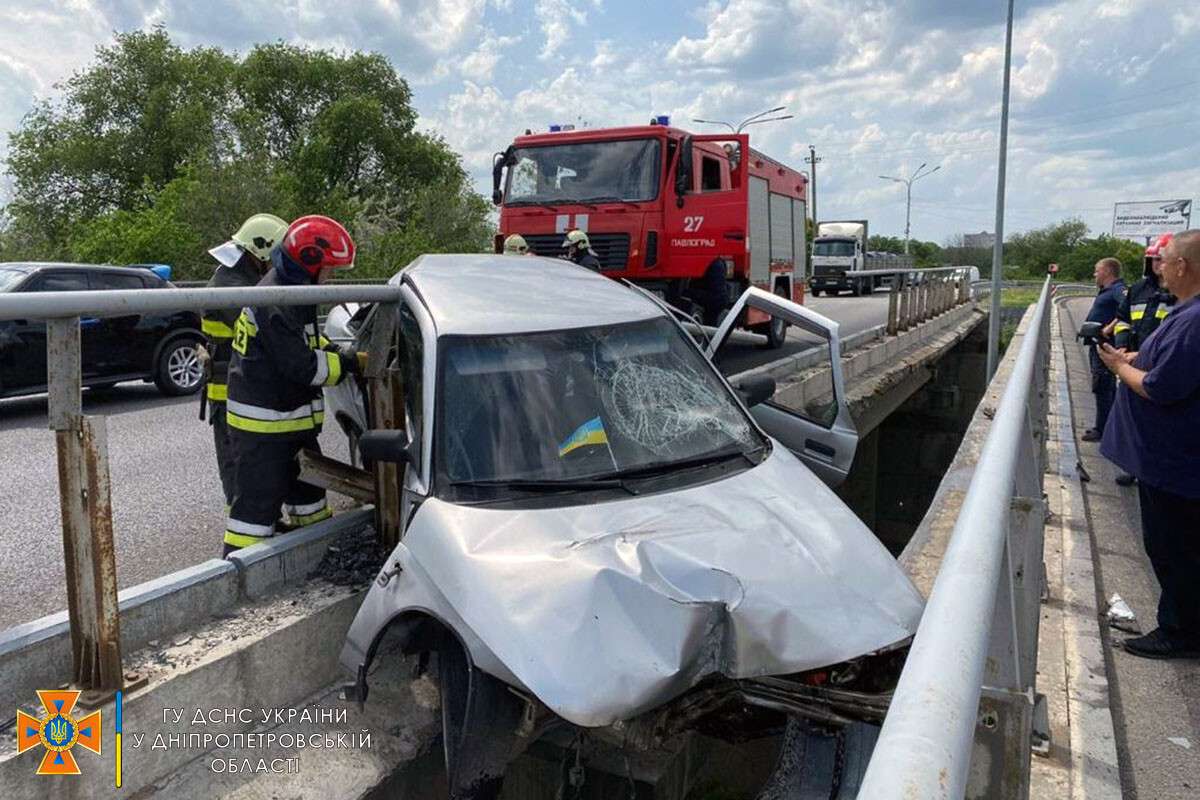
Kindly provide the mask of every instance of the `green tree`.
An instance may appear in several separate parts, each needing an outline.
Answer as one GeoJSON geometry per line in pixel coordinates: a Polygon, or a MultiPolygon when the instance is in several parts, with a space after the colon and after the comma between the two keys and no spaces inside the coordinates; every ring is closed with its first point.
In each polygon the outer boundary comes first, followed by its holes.
{"type": "Polygon", "coordinates": [[[117,35],[113,45],[98,48],[95,61],[60,87],[63,95],[32,110],[11,138],[7,164],[15,191],[0,221],[0,253],[10,258],[61,258],[118,263],[139,260],[173,263],[180,277],[206,277],[213,267],[204,250],[224,239],[250,214],[265,210],[287,218],[320,212],[343,221],[355,236],[368,242],[367,259],[379,269],[419,250],[483,250],[491,233],[489,207],[471,190],[458,156],[439,138],[416,132],[409,86],[381,54],[338,54],[280,43],[257,45],[243,58],[211,48],[180,49],[161,28],[117,35]],[[354,230],[358,223],[388,224],[388,230],[354,230]]]}

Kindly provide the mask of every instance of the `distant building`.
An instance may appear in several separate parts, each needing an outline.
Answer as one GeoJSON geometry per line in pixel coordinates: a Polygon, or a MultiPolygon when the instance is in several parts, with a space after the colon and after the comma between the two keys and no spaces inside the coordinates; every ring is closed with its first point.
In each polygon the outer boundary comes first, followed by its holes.
{"type": "Polygon", "coordinates": [[[992,248],[995,244],[995,234],[984,231],[976,234],[963,234],[963,246],[967,248],[992,248]]]}

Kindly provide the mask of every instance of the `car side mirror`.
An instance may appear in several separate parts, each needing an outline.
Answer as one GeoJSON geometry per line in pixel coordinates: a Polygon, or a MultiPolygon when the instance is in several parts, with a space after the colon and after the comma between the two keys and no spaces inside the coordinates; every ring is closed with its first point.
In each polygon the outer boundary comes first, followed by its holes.
{"type": "Polygon", "coordinates": [[[769,375],[754,375],[741,380],[733,387],[748,408],[753,407],[769,400],[775,393],[777,387],[774,378],[769,375]]]}
{"type": "Polygon", "coordinates": [[[414,448],[406,431],[392,430],[370,430],[359,436],[358,449],[364,461],[403,464],[415,466],[414,448]]]}

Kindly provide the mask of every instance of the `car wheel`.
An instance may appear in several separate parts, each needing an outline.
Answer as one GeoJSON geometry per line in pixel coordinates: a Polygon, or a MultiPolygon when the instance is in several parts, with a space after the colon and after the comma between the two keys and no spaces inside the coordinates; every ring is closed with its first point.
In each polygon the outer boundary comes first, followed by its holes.
{"type": "Polygon", "coordinates": [[[169,342],[160,352],[155,372],[154,381],[157,387],[165,396],[180,396],[195,393],[201,386],[203,374],[198,352],[198,341],[190,338],[181,338],[169,342]]]}
{"type": "Polygon", "coordinates": [[[813,288],[811,291],[812,296],[815,297],[819,297],[821,293],[820,289],[813,288]]]}

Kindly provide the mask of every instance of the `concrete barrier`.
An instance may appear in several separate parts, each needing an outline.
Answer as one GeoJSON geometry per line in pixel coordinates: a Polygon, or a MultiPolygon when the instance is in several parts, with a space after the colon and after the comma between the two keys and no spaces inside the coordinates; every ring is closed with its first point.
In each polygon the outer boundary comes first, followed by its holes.
{"type": "MultiPolygon", "coordinates": [[[[373,521],[372,506],[336,515],[331,519],[241,551],[228,560],[214,559],[120,591],[119,597],[122,652],[129,653],[156,641],[165,643],[172,636],[218,616],[230,614],[238,605],[261,598],[284,587],[302,582],[321,559],[331,541],[361,529],[373,521]]],[[[71,679],[71,651],[69,623],[66,610],[0,632],[0,708],[11,709],[36,697],[35,690],[58,687],[71,679]]]]}

